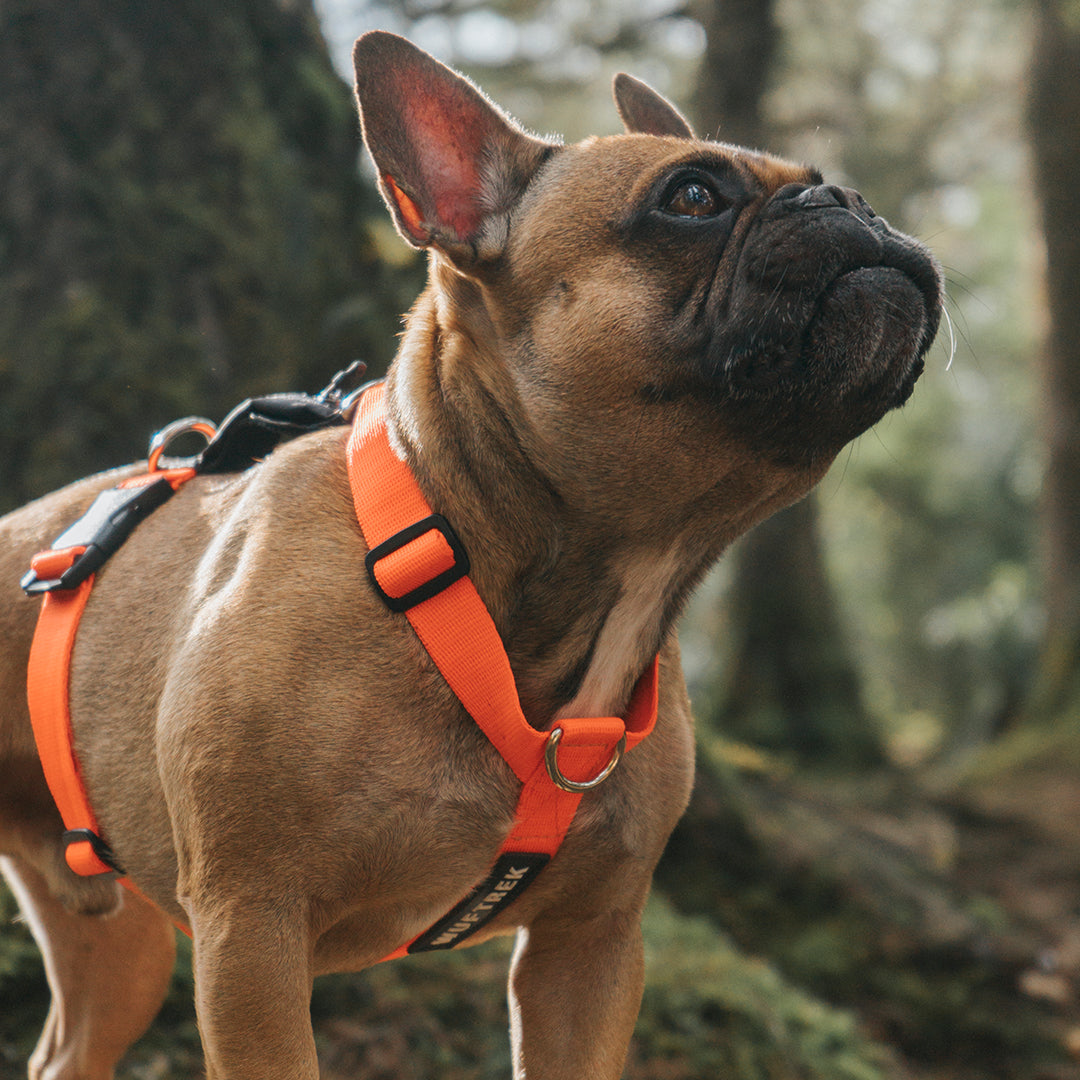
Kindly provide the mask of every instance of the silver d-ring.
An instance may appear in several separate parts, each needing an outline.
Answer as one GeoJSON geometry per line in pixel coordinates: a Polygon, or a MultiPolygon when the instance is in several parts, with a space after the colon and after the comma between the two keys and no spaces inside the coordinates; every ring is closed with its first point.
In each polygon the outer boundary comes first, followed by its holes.
{"type": "Polygon", "coordinates": [[[202,435],[208,442],[213,439],[217,429],[211,420],[194,416],[176,420],[154,434],[150,442],[148,460],[148,472],[158,471],[158,461],[169,442],[182,435],[193,431],[202,435]]]}
{"type": "Polygon", "coordinates": [[[627,740],[625,732],[614,749],[609,761],[599,774],[590,780],[582,782],[573,781],[565,777],[560,771],[557,760],[557,750],[564,731],[559,726],[551,731],[545,749],[545,764],[550,778],[555,785],[565,791],[577,794],[586,792],[600,785],[616,767],[626,747],[627,740]]]}

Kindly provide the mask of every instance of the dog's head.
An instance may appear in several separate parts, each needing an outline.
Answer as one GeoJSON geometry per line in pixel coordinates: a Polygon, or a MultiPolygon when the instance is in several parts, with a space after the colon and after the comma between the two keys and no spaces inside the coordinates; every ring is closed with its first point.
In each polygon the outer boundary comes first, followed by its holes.
{"type": "MultiPolygon", "coordinates": [[[[855,191],[826,184],[817,171],[733,146],[695,139],[687,121],[661,96],[628,75],[617,78],[614,96],[628,133],[566,146],[526,134],[459,76],[396,36],[375,32],[358,40],[354,55],[364,135],[397,226],[409,243],[434,250],[433,274],[458,325],[503,371],[542,447],[574,438],[604,457],[614,427],[636,428],[655,447],[684,441],[700,469],[703,444],[741,445],[781,467],[801,469],[812,483],[842,445],[908,398],[937,330],[942,304],[941,273],[927,249],[878,218],[855,191]],[[587,422],[568,403],[589,401],[587,422]]],[[[630,483],[656,481],[644,470],[627,474],[630,483]]]]}

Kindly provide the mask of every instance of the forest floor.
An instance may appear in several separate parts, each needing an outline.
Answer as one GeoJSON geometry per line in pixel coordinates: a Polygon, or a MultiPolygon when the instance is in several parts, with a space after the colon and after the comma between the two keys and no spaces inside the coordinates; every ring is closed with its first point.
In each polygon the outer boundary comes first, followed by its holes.
{"type": "MultiPolygon", "coordinates": [[[[1080,785],[1080,774],[1045,766],[975,785],[963,796],[937,796],[892,778],[863,784],[763,775],[747,784],[759,837],[776,859],[770,879],[741,877],[718,903],[717,921],[675,913],[661,893],[647,913],[648,989],[626,1076],[631,1080],[1080,1080],[1080,785]]],[[[324,1080],[504,1080],[510,1071],[504,984],[509,945],[496,943],[466,953],[422,957],[317,982],[313,1011],[324,1080]]],[[[24,926],[0,926],[0,1080],[20,1078],[48,999],[24,926]]],[[[185,945],[172,992],[160,1018],[123,1063],[117,1080],[194,1080],[203,1074],[191,1000],[190,960],[185,945]]]]}
{"type": "Polygon", "coordinates": [[[868,859],[857,859],[844,875],[856,893],[860,888],[850,875],[873,865],[889,849],[894,863],[879,880],[866,882],[868,906],[880,917],[880,938],[875,960],[894,958],[901,981],[920,976],[923,987],[894,994],[887,978],[878,980],[884,994],[849,1002],[877,1038],[901,1050],[902,1074],[929,1080],[986,1080],[1080,1080],[1080,774],[1068,763],[1007,770],[939,797],[926,791],[870,801],[842,799],[840,818],[883,845],[868,859]],[[954,963],[952,980],[942,969],[954,963]]]}
{"type": "Polygon", "coordinates": [[[992,784],[981,784],[952,815],[957,834],[955,877],[969,894],[990,897],[1006,912],[1010,937],[1020,956],[1031,961],[1018,975],[1018,993],[1045,1003],[1061,1044],[1073,1062],[1061,1066],[1055,1076],[1080,1078],[1080,778],[1072,770],[1043,769],[1000,777],[992,784]]]}

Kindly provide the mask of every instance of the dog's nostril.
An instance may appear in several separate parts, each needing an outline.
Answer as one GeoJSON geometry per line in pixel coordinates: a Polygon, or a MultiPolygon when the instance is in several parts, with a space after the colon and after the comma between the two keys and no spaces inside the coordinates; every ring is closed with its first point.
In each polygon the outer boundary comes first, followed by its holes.
{"type": "Polygon", "coordinates": [[[821,185],[806,187],[799,185],[788,185],[777,192],[774,198],[783,198],[791,200],[802,209],[820,209],[839,208],[846,209],[866,220],[876,217],[873,210],[856,190],[836,185],[821,185]],[[788,188],[792,189],[788,194],[788,188]]]}
{"type": "Polygon", "coordinates": [[[861,214],[868,219],[872,219],[878,217],[869,204],[861,195],[861,194],[853,189],[843,189],[850,194],[852,202],[851,209],[861,214]]]}
{"type": "Polygon", "coordinates": [[[855,189],[830,185],[827,189],[836,200],[838,205],[868,218],[872,218],[876,216],[873,210],[859,192],[855,189]]]}
{"type": "Polygon", "coordinates": [[[817,208],[840,207],[850,208],[846,189],[833,185],[819,185],[814,187],[806,188],[798,198],[798,202],[805,208],[817,208]]]}
{"type": "Polygon", "coordinates": [[[809,189],[807,185],[794,182],[785,185],[778,189],[772,197],[773,201],[789,200],[797,198],[809,189]]]}

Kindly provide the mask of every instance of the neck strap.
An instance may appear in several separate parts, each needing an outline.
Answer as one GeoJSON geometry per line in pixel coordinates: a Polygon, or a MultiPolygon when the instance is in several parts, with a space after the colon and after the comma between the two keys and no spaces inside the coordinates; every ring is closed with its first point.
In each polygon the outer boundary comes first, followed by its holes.
{"type": "Polygon", "coordinates": [[[623,752],[634,747],[651,732],[657,718],[658,660],[652,662],[635,687],[626,717],[595,717],[560,720],[551,731],[538,731],[528,723],[521,708],[510,663],[492,618],[468,576],[468,557],[448,521],[433,512],[406,463],[392,449],[387,435],[384,386],[375,384],[362,395],[347,448],[347,466],[357,517],[369,549],[366,565],[374,587],[386,606],[405,615],[446,682],[522,783],[514,825],[500,849],[491,874],[433,927],[390,955],[455,946],[505,908],[556,853],[570,827],[582,796],[608,777],[623,752]]]}

